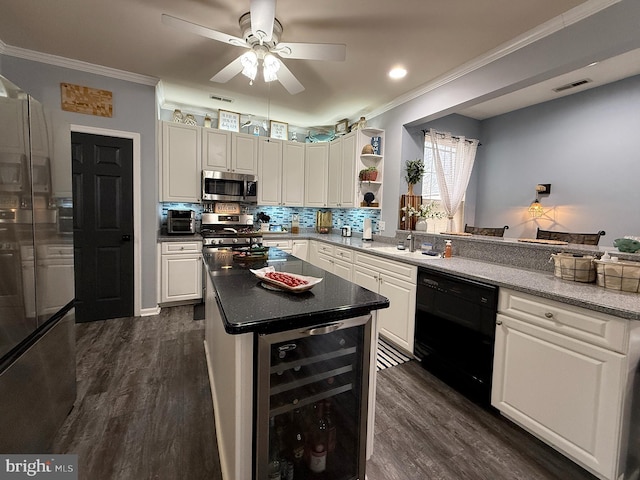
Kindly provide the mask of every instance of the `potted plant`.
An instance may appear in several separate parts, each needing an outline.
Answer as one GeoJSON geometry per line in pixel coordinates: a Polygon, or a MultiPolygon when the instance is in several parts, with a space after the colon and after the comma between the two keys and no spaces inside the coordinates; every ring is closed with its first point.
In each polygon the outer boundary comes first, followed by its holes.
{"type": "Polygon", "coordinates": [[[359,180],[362,181],[375,181],[377,178],[378,172],[376,167],[374,166],[360,170],[359,175],[359,180]]]}
{"type": "Polygon", "coordinates": [[[424,163],[422,159],[417,159],[413,160],[407,160],[405,164],[406,173],[405,175],[405,179],[408,185],[408,195],[414,195],[413,190],[413,186],[422,180],[425,171],[425,167],[424,163]]]}
{"type": "Polygon", "coordinates": [[[415,225],[415,230],[426,231],[427,225],[426,219],[441,219],[446,217],[446,213],[437,210],[437,204],[433,201],[425,204],[420,204],[417,209],[410,205],[400,209],[410,218],[414,216],[418,219],[415,225]]]}

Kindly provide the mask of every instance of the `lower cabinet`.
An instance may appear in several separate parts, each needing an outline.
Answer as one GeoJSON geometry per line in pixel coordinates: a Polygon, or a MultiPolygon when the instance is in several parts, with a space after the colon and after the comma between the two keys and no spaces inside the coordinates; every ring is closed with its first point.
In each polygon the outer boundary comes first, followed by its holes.
{"type": "Polygon", "coordinates": [[[286,252],[300,259],[307,261],[308,258],[309,242],[310,241],[306,240],[279,239],[281,240],[263,240],[263,247],[274,247],[286,252]]]}
{"type": "Polygon", "coordinates": [[[417,267],[384,259],[370,255],[359,253],[355,253],[352,282],[388,298],[391,307],[377,311],[380,334],[409,353],[413,353],[414,343],[417,271],[417,267]]]}
{"type": "Polygon", "coordinates": [[[600,477],[613,480],[623,473],[625,440],[623,425],[630,423],[624,411],[630,408],[630,399],[624,395],[633,378],[626,378],[635,367],[629,365],[628,358],[636,357],[637,353],[629,355],[629,322],[621,319],[540,298],[501,289],[496,334],[492,396],[492,404],[506,416],[600,477]]]}
{"type": "Polygon", "coordinates": [[[202,298],[202,255],[200,242],[162,242],[160,250],[160,304],[198,300],[202,298]]]}

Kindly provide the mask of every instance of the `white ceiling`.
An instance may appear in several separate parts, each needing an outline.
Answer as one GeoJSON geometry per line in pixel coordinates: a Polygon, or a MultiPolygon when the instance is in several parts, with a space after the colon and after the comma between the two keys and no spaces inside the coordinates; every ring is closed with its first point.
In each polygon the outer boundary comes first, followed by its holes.
{"type": "MultiPolygon", "coordinates": [[[[285,27],[281,42],[342,43],[348,45],[346,62],[326,62],[287,59],[285,63],[307,89],[292,97],[277,83],[266,85],[259,80],[251,87],[246,78],[239,75],[226,84],[211,83],[209,79],[245,50],[162,25],[161,14],[165,13],[239,37],[238,18],[249,9],[249,0],[68,0],[2,0],[0,20],[0,40],[9,54],[24,49],[161,79],[164,106],[197,113],[214,112],[219,108],[276,119],[300,126],[332,125],[342,118],[354,120],[434,81],[440,77],[572,9],[597,0],[403,0],[392,2],[385,0],[350,1],[338,0],[277,0],[276,16],[285,27]],[[403,65],[409,72],[405,80],[391,81],[386,74],[394,65],[403,65]],[[211,94],[234,99],[231,104],[210,99],[211,94]]],[[[471,117],[484,118],[556,97],[549,89],[586,76],[594,80],[586,88],[640,73],[638,67],[630,69],[626,65],[640,65],[639,55],[605,62],[585,72],[576,72],[460,112],[471,117]]]]}

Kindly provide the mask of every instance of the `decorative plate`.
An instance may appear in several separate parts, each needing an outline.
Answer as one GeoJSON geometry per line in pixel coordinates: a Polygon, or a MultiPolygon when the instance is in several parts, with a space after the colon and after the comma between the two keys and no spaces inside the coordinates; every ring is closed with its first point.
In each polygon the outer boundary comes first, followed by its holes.
{"type": "Polygon", "coordinates": [[[251,269],[249,270],[264,283],[282,290],[294,293],[298,293],[310,290],[314,286],[322,281],[322,278],[320,278],[305,276],[284,272],[276,271],[272,265],[261,269],[251,269]]]}

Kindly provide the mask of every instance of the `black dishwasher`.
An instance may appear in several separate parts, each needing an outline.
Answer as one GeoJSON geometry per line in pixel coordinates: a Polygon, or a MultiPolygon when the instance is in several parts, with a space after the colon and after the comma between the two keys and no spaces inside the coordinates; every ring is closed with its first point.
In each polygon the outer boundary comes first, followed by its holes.
{"type": "Polygon", "coordinates": [[[490,404],[491,384],[498,292],[498,287],[453,275],[420,268],[418,274],[415,326],[415,354],[425,368],[466,395],[479,403],[490,404]]]}

